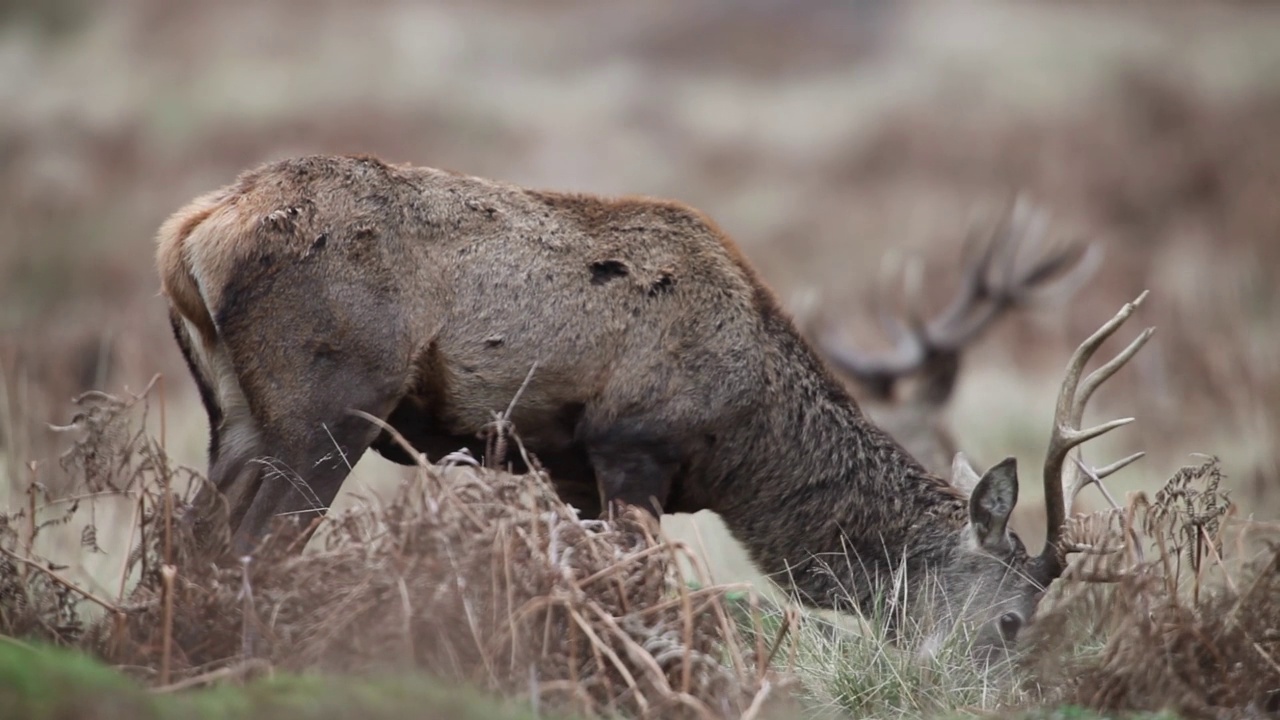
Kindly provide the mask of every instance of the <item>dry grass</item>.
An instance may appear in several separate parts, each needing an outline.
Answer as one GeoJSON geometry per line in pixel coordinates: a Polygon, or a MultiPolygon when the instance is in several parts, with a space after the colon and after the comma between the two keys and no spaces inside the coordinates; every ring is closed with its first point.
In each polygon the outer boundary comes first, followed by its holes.
{"type": "Polygon", "coordinates": [[[1032,640],[1038,648],[1031,657],[1037,682],[1050,689],[1049,698],[1109,713],[1170,710],[1190,718],[1257,717],[1280,712],[1280,531],[1279,525],[1235,519],[1236,507],[1226,498],[1217,458],[1181,469],[1153,498],[1136,492],[1125,507],[1074,518],[1075,539],[1096,551],[1074,564],[1034,626],[1032,640]]]}
{"type": "MultiPolygon", "coordinates": [[[[1011,321],[969,356],[950,418],[963,447],[978,461],[1039,454],[1041,403],[1049,403],[1061,358],[1098,316],[1145,287],[1157,298],[1159,335],[1135,373],[1115,385],[1116,404],[1141,417],[1142,448],[1171,458],[1205,448],[1221,454],[1237,487],[1270,504],[1280,472],[1274,440],[1279,335],[1270,328],[1280,297],[1271,291],[1279,216],[1271,199],[1277,166],[1274,11],[1209,3],[1146,12],[1135,6],[995,2],[961,10],[943,2],[849,12],[827,1],[801,13],[780,0],[697,0],[668,8],[648,4],[557,2],[516,13],[501,3],[377,3],[369,8],[329,4],[300,16],[291,3],[171,4],[145,0],[94,5],[57,40],[16,26],[0,40],[1,154],[0,233],[16,241],[0,245],[0,364],[17,427],[0,429],[0,452],[46,457],[54,448],[43,428],[74,394],[89,388],[140,384],[159,371],[199,410],[167,326],[149,256],[156,227],[168,212],[245,168],[288,153],[361,151],[546,187],[664,195],[689,201],[718,219],[782,296],[817,288],[833,315],[868,320],[864,294],[885,254],[919,251],[947,269],[935,276],[944,295],[959,241],[976,210],[1002,203],[1013,189],[1027,189],[1065,231],[1106,245],[1107,263],[1097,282],[1068,306],[1011,321]],[[882,27],[871,44],[849,40],[882,27]],[[1208,430],[1197,421],[1207,413],[1218,419],[1208,430]]],[[[169,451],[184,462],[198,463],[205,439],[194,421],[169,451]]],[[[1156,487],[1173,468],[1153,466],[1147,482],[1156,487]]]]}
{"type": "MultiPolygon", "coordinates": [[[[596,716],[712,718],[754,716],[780,683],[767,662],[786,632],[766,643],[746,642],[742,627],[761,627],[761,616],[730,606],[727,594],[734,589],[679,576],[687,548],[655,538],[656,522],[639,512],[609,521],[579,520],[541,474],[514,475],[469,464],[424,465],[385,502],[366,505],[327,520],[325,532],[301,555],[311,530],[284,519],[249,559],[229,557],[225,506],[207,492],[195,507],[182,494],[165,492],[175,473],[156,440],[131,430],[130,416],[145,411],[145,397],[125,401],[98,393],[74,424],[86,435],[64,459],[98,496],[124,494],[137,498],[141,529],[118,581],[123,592],[106,596],[83,590],[62,576],[62,567],[35,557],[34,540],[46,529],[22,511],[6,519],[0,574],[0,633],[82,647],[156,685],[237,676],[264,668],[366,675],[412,669],[532,702],[539,707],[596,716]]],[[[82,529],[85,552],[92,552],[96,527],[90,523],[82,529]]]]}
{"type": "Polygon", "coordinates": [[[632,717],[756,717],[793,695],[814,715],[900,718],[1007,711],[1068,703],[1104,712],[1173,710],[1186,717],[1242,717],[1274,710],[1280,682],[1280,544],[1266,538],[1278,528],[1236,518],[1215,459],[1181,471],[1153,498],[1134,493],[1126,507],[1073,519],[1070,540],[1089,551],[1051,591],[1019,665],[992,674],[969,663],[968,638],[958,630],[927,654],[895,646],[875,618],[864,618],[860,628],[764,603],[751,591],[681,575],[700,562],[680,543],[662,539],[650,517],[640,512],[608,521],[582,520],[556,497],[544,474],[514,475],[460,457],[444,465],[423,465],[385,501],[374,500],[325,520],[320,534],[284,518],[249,559],[228,556],[225,508],[214,493],[194,505],[186,499],[204,480],[169,463],[160,441],[142,430],[153,388],[125,399],[95,392],[79,399],[80,411],[66,429],[79,437],[60,462],[82,485],[81,501],[68,508],[33,497],[29,507],[5,517],[0,534],[0,636],[83,648],[153,687],[172,689],[240,682],[272,671],[319,672],[365,677],[414,671],[470,685],[553,712],[632,717]],[[40,553],[41,536],[62,529],[79,535],[80,555],[115,557],[84,580],[72,580],[72,568],[40,553]],[[78,515],[83,506],[108,506],[112,501],[132,506],[135,532],[104,550],[93,516],[78,515]]]}
{"type": "Polygon", "coordinates": [[[1068,541],[1088,550],[1049,592],[1024,639],[1026,643],[1015,664],[982,671],[969,660],[969,637],[959,628],[926,653],[908,653],[892,646],[880,617],[863,618],[860,633],[813,619],[800,626],[795,665],[806,706],[825,717],[898,718],[1031,713],[1066,707],[1101,715],[1163,713],[1190,718],[1268,717],[1280,704],[1280,525],[1240,519],[1223,490],[1219,463],[1212,459],[1181,470],[1152,498],[1136,492],[1125,507],[1073,518],[1068,541]]]}

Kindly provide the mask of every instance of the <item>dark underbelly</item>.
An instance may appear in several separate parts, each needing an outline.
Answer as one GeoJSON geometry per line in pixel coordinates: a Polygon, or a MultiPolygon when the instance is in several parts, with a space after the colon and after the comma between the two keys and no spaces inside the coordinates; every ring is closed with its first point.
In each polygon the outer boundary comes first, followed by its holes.
{"type": "MultiPolygon", "coordinates": [[[[577,508],[581,518],[595,518],[601,515],[602,507],[595,475],[584,448],[579,444],[556,447],[531,447],[526,443],[526,451],[547,470],[558,495],[563,501],[577,508]]],[[[425,454],[430,462],[437,462],[447,454],[465,449],[477,460],[484,460],[486,442],[481,437],[454,434],[445,429],[421,403],[413,399],[406,399],[385,419],[417,452],[425,454]]],[[[403,465],[416,465],[416,459],[389,433],[384,431],[370,446],[385,458],[403,465]]],[[[529,471],[518,449],[512,444],[504,461],[516,474],[529,471]]]]}

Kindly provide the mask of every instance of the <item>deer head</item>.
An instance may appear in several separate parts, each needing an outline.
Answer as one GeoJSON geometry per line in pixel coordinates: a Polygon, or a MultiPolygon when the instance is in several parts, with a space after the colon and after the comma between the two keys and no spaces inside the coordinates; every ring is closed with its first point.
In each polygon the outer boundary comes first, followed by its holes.
{"type": "Polygon", "coordinates": [[[1043,470],[1046,540],[1039,554],[1029,557],[1021,541],[1008,530],[1009,517],[1019,495],[1015,460],[1007,457],[980,477],[961,452],[954,457],[951,483],[968,497],[969,511],[968,536],[939,575],[940,597],[954,607],[961,598],[963,607],[933,608],[942,615],[964,620],[976,629],[973,645],[975,655],[984,660],[1001,657],[1012,648],[1022,628],[1031,619],[1042,594],[1065,571],[1067,554],[1078,549],[1063,534],[1074,497],[1091,483],[1098,482],[1144,456],[1140,451],[1106,466],[1092,468],[1070,455],[1086,442],[1132,422],[1134,418],[1123,418],[1088,427],[1082,425],[1086,405],[1096,390],[1130,360],[1149,339],[1155,329],[1146,327],[1125,349],[1085,377],[1084,369],[1103,342],[1110,338],[1141,304],[1148,293],[1143,292],[1091,335],[1072,353],[1058,397],[1043,470]]]}

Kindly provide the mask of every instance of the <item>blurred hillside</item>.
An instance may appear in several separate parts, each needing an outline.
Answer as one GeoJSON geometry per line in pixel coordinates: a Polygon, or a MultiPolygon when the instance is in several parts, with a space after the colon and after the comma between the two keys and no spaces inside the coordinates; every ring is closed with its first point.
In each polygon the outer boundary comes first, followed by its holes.
{"type": "MultiPolygon", "coordinates": [[[[980,463],[1016,453],[1030,479],[1043,451],[1060,371],[1074,345],[1141,288],[1153,291],[1141,321],[1159,327],[1154,343],[1095,402],[1099,416],[1137,415],[1139,422],[1094,450],[1098,456],[1150,452],[1128,489],[1163,480],[1194,451],[1221,455],[1244,511],[1276,516],[1280,476],[1276,410],[1280,407],[1280,298],[1275,290],[1280,244],[1280,10],[1248,3],[1143,4],[806,2],[747,0],[341,2],[11,0],[0,4],[0,443],[10,477],[27,477],[19,463],[55,453],[61,440],[45,424],[66,421],[71,396],[88,388],[141,388],[156,371],[165,374],[171,449],[184,461],[203,468],[204,418],[167,326],[152,263],[153,232],[183,202],[264,161],[301,153],[364,153],[542,187],[675,197],[705,210],[733,235],[783,298],[815,290],[823,314],[842,319],[869,348],[882,343],[867,318],[870,287],[887,253],[923,255],[938,304],[950,290],[963,234],[1022,190],[1051,212],[1059,231],[1089,238],[1107,250],[1104,267],[1072,302],[1005,322],[968,357],[950,424],[980,463]]],[[[56,485],[56,468],[40,478],[56,485]]]]}

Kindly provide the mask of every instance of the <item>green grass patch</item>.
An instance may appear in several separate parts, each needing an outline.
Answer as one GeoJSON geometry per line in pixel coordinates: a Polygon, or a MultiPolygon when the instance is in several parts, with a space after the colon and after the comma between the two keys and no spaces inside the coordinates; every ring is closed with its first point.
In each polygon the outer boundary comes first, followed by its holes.
{"type": "Polygon", "coordinates": [[[292,718],[380,718],[403,720],[407,718],[513,720],[536,717],[532,710],[502,703],[466,688],[460,688],[426,676],[402,675],[372,678],[281,674],[247,683],[167,693],[148,691],[122,673],[83,654],[67,650],[5,642],[0,644],[0,705],[6,717],[36,720],[163,720],[176,717],[185,720],[255,719],[288,720],[292,718]]]}

